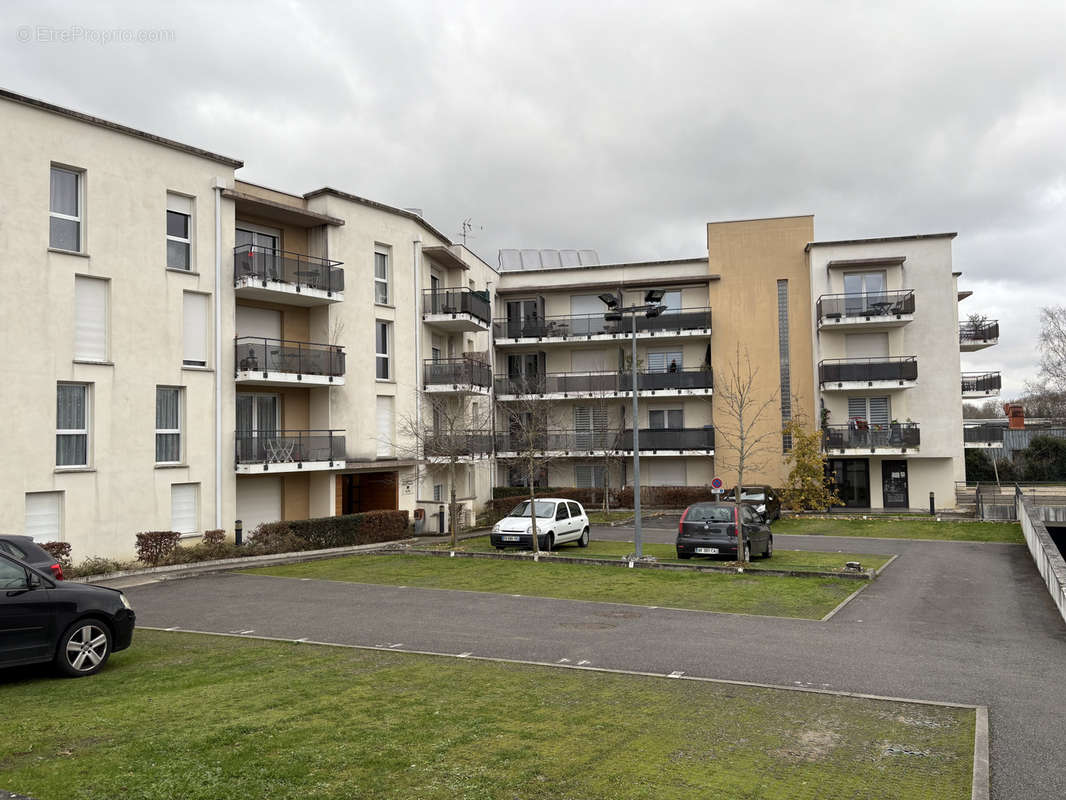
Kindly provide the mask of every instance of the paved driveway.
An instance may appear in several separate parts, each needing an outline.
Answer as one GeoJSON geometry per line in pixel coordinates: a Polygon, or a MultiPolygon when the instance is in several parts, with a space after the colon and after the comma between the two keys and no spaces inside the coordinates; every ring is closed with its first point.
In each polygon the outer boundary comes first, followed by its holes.
{"type": "MultiPolygon", "coordinates": [[[[253,631],[261,635],[553,662],[588,662],[591,666],[736,679],[989,706],[993,798],[1000,800],[1044,800],[1066,796],[1066,723],[1066,630],[1022,545],[794,536],[775,536],[777,548],[896,553],[901,557],[875,582],[826,623],[502,595],[226,574],[133,587],[128,590],[143,625],[223,632],[253,631]]],[[[666,520],[659,529],[647,528],[647,540],[669,541],[676,524],[666,520]]],[[[627,529],[599,529],[594,536],[626,539],[627,529]]]]}

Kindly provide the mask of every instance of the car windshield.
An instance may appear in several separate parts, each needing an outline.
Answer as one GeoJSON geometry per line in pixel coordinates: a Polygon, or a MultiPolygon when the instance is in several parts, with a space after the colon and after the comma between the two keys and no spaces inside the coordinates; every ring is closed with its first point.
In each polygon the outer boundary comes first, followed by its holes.
{"type": "MultiPolygon", "coordinates": [[[[555,512],[555,503],[546,501],[535,501],[534,505],[536,517],[541,518],[553,517],[555,512]]],[[[530,503],[528,500],[522,502],[511,511],[509,516],[514,517],[530,517],[529,511],[530,503]]]]}
{"type": "Polygon", "coordinates": [[[754,489],[742,488],[741,493],[741,497],[742,501],[765,501],[765,492],[761,489],[754,489]]]}
{"type": "Polygon", "coordinates": [[[716,505],[696,505],[689,508],[685,518],[686,521],[702,522],[717,522],[728,523],[733,521],[734,517],[734,510],[732,506],[716,505]]]}

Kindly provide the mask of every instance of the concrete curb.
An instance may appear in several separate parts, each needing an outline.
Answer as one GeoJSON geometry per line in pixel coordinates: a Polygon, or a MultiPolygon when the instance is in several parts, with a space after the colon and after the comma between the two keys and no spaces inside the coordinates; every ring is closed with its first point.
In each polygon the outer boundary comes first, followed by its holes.
{"type": "Polygon", "coordinates": [[[989,731],[988,710],[986,706],[977,706],[976,712],[974,746],[972,787],[971,800],[989,800],[990,796],[989,741],[989,731]]]}
{"type": "Polygon", "coordinates": [[[400,554],[412,554],[452,558],[479,558],[500,560],[545,562],[659,570],[676,571],[763,575],[787,577],[836,578],[871,581],[877,576],[871,569],[852,573],[824,571],[780,570],[758,568],[745,570],[741,573],[740,568],[697,564],[679,564],[660,562],[628,561],[617,559],[566,556],[526,553],[502,553],[474,552],[413,548],[389,552],[400,554]]]}
{"type": "Polygon", "coordinates": [[[69,579],[70,583],[88,583],[105,584],[109,581],[121,579],[143,577],[159,580],[171,580],[245,567],[270,566],[311,561],[392,548],[398,545],[409,545],[416,540],[409,538],[387,542],[298,552],[241,557],[137,569],[69,579]]]}

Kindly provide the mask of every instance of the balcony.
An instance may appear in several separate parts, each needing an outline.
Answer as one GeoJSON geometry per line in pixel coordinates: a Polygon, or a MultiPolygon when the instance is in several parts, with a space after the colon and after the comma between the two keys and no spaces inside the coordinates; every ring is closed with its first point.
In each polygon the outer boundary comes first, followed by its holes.
{"type": "Polygon", "coordinates": [[[474,291],[467,288],[448,288],[444,289],[427,289],[423,291],[423,322],[450,333],[461,332],[487,332],[491,321],[491,309],[487,293],[474,291]]]}
{"type": "Polygon", "coordinates": [[[961,386],[963,399],[978,398],[984,398],[999,395],[1001,388],[1001,376],[999,372],[986,372],[982,373],[963,373],[961,377],[961,386]]]}
{"type": "Polygon", "coordinates": [[[424,457],[430,463],[447,463],[454,459],[460,463],[467,463],[491,456],[493,449],[493,438],[491,433],[481,430],[468,430],[466,431],[436,432],[428,431],[422,442],[424,457]]]}
{"type": "Polygon", "coordinates": [[[984,424],[977,425],[964,425],[964,447],[977,449],[1002,448],[1005,426],[984,424]]]}
{"type": "Polygon", "coordinates": [[[832,359],[824,360],[819,363],[819,379],[822,391],[843,391],[867,389],[895,389],[910,388],[916,385],[918,372],[916,356],[896,358],[883,357],[860,359],[832,359]]]}
{"type": "MultiPolygon", "coordinates": [[[[542,317],[533,316],[516,319],[498,319],[493,321],[494,341],[497,346],[511,345],[561,343],[580,341],[605,341],[629,338],[632,334],[632,321],[628,318],[617,320],[607,320],[604,313],[542,317]]],[[[711,335],[711,308],[698,308],[668,311],[654,318],[636,316],[637,339],[668,339],[711,335]]]]}
{"type": "Polygon", "coordinates": [[[343,431],[323,430],[281,430],[265,432],[236,431],[235,457],[236,473],[241,474],[252,474],[334,470],[345,468],[345,437],[343,431]]]}
{"type": "MultiPolygon", "coordinates": [[[[543,376],[495,376],[496,399],[503,401],[538,395],[547,399],[575,399],[632,396],[632,375],[627,372],[549,373],[543,376]]],[[[668,397],[710,395],[713,390],[713,371],[709,368],[690,368],[671,371],[637,372],[637,386],[638,396],[668,397]]]]}
{"type": "Polygon", "coordinates": [[[913,290],[902,290],[874,293],[833,294],[821,296],[817,302],[817,313],[819,330],[836,329],[850,330],[879,329],[902,326],[913,320],[915,308],[915,298],[913,290]]]}
{"type": "Polygon", "coordinates": [[[425,391],[431,393],[489,395],[492,384],[491,366],[478,360],[466,357],[438,360],[425,360],[423,366],[423,380],[425,391]]]}
{"type": "Polygon", "coordinates": [[[999,332],[998,321],[993,320],[980,323],[962,323],[959,330],[960,348],[961,352],[970,352],[979,350],[998,344],[999,332]]]}
{"type": "Polygon", "coordinates": [[[828,453],[836,455],[900,454],[919,449],[920,443],[920,431],[917,423],[894,423],[880,424],[868,423],[864,420],[857,420],[845,425],[827,425],[823,427],[823,449],[828,453]]]}
{"type": "MultiPolygon", "coordinates": [[[[503,458],[518,457],[531,446],[538,451],[562,457],[584,457],[609,454],[625,455],[633,453],[632,430],[612,431],[549,431],[533,433],[497,433],[495,439],[497,456],[503,458]]],[[[714,427],[707,426],[702,428],[666,429],[639,429],[639,446],[641,456],[714,455],[714,427]]]]}
{"type": "Polygon", "coordinates": [[[236,382],[244,384],[266,386],[289,386],[293,385],[314,386],[344,385],[345,355],[341,346],[257,337],[237,337],[235,343],[236,382]]]}
{"type": "Polygon", "coordinates": [[[344,275],[339,262],[256,245],[243,245],[234,248],[234,278],[235,292],[238,297],[301,306],[323,305],[343,301],[344,275]]]}

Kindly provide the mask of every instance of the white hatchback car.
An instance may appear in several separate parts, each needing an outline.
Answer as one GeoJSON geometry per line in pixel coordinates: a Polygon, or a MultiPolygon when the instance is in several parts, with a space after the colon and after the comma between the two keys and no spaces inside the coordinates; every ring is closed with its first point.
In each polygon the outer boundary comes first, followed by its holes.
{"type": "MultiPolygon", "coordinates": [[[[554,498],[537,498],[534,502],[539,549],[554,550],[558,544],[575,541],[580,547],[587,547],[589,542],[589,519],[582,505],[574,500],[554,498]]],[[[494,526],[490,536],[491,544],[498,549],[509,547],[520,547],[532,550],[532,523],[529,500],[524,500],[494,526]]]]}

